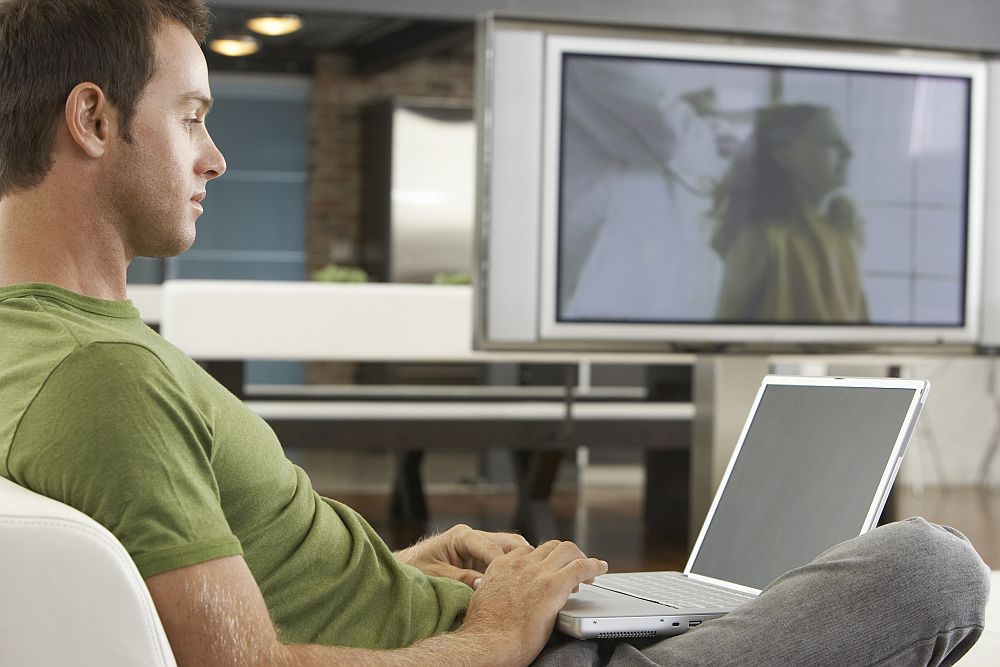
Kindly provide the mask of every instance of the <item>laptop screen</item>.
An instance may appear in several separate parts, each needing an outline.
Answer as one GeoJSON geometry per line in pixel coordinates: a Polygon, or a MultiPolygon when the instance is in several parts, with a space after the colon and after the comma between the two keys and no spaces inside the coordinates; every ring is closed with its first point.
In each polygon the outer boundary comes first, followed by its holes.
{"type": "Polygon", "coordinates": [[[787,571],[810,562],[829,547],[860,534],[916,390],[907,388],[788,385],[766,385],[740,452],[691,568],[693,573],[759,589],[787,571]]]}

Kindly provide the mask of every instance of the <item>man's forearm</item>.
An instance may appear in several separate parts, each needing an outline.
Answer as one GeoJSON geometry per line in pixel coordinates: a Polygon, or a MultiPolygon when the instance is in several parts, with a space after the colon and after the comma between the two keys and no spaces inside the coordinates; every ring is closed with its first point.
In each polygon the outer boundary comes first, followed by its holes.
{"type": "Polygon", "coordinates": [[[466,630],[438,635],[420,641],[406,648],[380,651],[312,645],[286,645],[275,651],[273,660],[267,663],[265,667],[327,667],[341,664],[362,667],[423,667],[430,665],[437,667],[467,667],[473,665],[477,667],[513,667],[529,663],[531,658],[518,657],[518,647],[498,636],[466,630]]]}
{"type": "Polygon", "coordinates": [[[435,667],[528,665],[548,640],[557,613],[575,587],[607,571],[607,563],[586,556],[571,542],[550,541],[536,548],[522,546],[492,561],[466,611],[464,624],[458,631],[431,637],[399,650],[377,651],[350,648],[283,644],[267,610],[265,600],[244,559],[238,556],[221,558],[149,577],[146,581],[179,667],[211,665],[218,667],[316,667],[342,664],[366,667],[400,667],[431,665],[435,667]]]}
{"type": "Polygon", "coordinates": [[[479,623],[467,623],[458,631],[428,638],[403,649],[380,651],[328,646],[284,644],[270,618],[264,600],[242,557],[227,557],[150,577],[147,582],[179,667],[313,667],[339,665],[370,667],[407,667],[413,665],[444,667],[464,665],[508,665],[527,664],[534,656],[525,656],[523,643],[505,637],[500,625],[483,613],[479,623]]]}

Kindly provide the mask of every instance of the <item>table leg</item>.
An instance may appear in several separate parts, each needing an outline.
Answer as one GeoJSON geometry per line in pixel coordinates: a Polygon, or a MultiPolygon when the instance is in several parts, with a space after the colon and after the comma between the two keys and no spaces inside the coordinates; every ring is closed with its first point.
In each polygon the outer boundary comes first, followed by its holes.
{"type": "Polygon", "coordinates": [[[515,524],[527,540],[532,543],[556,538],[559,533],[556,521],[549,502],[559,466],[564,456],[563,451],[547,451],[513,450],[512,452],[519,493],[517,513],[515,519],[515,524]]]}
{"type": "Polygon", "coordinates": [[[390,514],[393,520],[409,522],[426,522],[429,516],[422,484],[421,467],[424,454],[424,450],[407,450],[399,454],[397,461],[390,510],[390,514]]]}
{"type": "Polygon", "coordinates": [[[645,454],[645,473],[644,518],[647,539],[655,543],[669,541],[688,541],[689,533],[690,491],[690,452],[686,450],[647,450],[645,454]]]}

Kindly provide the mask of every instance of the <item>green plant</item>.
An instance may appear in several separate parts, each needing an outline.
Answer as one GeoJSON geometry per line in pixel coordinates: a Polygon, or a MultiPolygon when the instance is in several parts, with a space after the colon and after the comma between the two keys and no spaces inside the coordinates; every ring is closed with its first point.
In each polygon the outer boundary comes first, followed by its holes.
{"type": "Polygon", "coordinates": [[[435,275],[433,279],[433,283],[439,285],[468,285],[472,283],[471,277],[468,273],[462,272],[454,272],[450,273],[446,272],[442,272],[435,275]]]}
{"type": "Polygon", "coordinates": [[[312,272],[311,279],[315,281],[342,283],[364,283],[369,282],[369,277],[366,271],[358,267],[342,266],[332,263],[316,271],[312,272]]]}

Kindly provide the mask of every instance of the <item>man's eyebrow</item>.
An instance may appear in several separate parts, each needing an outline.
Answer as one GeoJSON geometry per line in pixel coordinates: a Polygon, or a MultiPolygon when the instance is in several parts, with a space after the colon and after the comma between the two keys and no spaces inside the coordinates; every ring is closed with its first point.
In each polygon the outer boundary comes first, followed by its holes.
{"type": "Polygon", "coordinates": [[[211,97],[208,97],[199,92],[189,92],[181,95],[180,97],[183,102],[194,101],[199,103],[200,110],[206,113],[211,109],[214,101],[211,97]]]}

